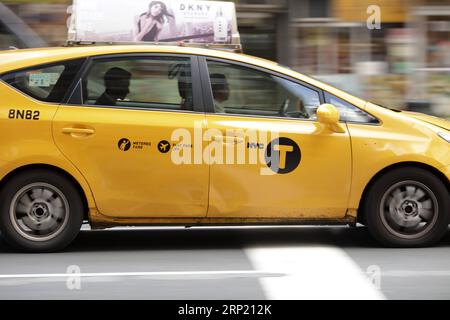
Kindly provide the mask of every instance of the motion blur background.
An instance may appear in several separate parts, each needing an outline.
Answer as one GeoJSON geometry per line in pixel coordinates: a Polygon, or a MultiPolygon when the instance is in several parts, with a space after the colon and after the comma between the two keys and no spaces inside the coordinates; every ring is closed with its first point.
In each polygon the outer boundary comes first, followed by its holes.
{"type": "MultiPolygon", "coordinates": [[[[296,70],[323,80],[349,92],[381,105],[422,112],[450,118],[450,0],[235,0],[240,34],[244,52],[277,61],[296,70]],[[372,14],[366,10],[372,4],[381,8],[381,29],[368,29],[367,20],[372,14]]],[[[5,0],[0,3],[0,49],[6,49],[10,46],[19,47],[59,46],[65,43],[67,35],[66,21],[68,17],[67,9],[73,0],[5,0]]]]}

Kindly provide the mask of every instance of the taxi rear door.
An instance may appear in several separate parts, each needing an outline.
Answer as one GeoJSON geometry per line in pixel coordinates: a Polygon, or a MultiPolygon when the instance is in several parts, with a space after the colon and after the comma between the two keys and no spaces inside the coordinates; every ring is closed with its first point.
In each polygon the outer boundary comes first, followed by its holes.
{"type": "Polygon", "coordinates": [[[188,136],[192,135],[195,127],[204,125],[204,115],[202,98],[199,94],[198,68],[196,58],[184,55],[148,54],[144,55],[115,55],[90,59],[68,102],[60,107],[53,121],[53,134],[57,145],[65,156],[70,159],[85,177],[91,187],[99,212],[105,216],[130,218],[151,217],[202,217],[206,215],[209,175],[208,164],[181,165],[172,161],[171,153],[175,149],[190,153],[191,141],[173,142],[173,133],[180,130],[188,136]]]}

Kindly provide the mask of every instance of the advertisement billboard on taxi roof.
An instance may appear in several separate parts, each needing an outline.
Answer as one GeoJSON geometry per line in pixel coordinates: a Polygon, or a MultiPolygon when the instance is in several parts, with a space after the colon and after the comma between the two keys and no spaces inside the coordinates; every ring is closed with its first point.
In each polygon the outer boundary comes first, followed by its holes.
{"type": "Polygon", "coordinates": [[[237,27],[235,5],[231,2],[212,1],[166,0],[159,1],[145,0],[124,1],[120,0],[74,0],[68,25],[69,29],[68,41],[115,42],[174,42],[224,44],[239,44],[239,35],[237,27]]]}

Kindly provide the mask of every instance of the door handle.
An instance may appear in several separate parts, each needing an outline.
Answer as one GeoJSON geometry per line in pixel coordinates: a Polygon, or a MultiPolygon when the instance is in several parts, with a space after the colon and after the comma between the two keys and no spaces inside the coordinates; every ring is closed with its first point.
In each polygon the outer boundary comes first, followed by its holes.
{"type": "Polygon", "coordinates": [[[240,143],[244,141],[245,140],[241,137],[235,136],[229,136],[223,135],[225,136],[219,135],[217,135],[212,137],[214,141],[225,143],[240,143]]]}
{"type": "Polygon", "coordinates": [[[90,128],[80,128],[70,127],[66,127],[62,129],[62,132],[65,134],[85,135],[90,135],[95,133],[95,130],[90,128]]]}

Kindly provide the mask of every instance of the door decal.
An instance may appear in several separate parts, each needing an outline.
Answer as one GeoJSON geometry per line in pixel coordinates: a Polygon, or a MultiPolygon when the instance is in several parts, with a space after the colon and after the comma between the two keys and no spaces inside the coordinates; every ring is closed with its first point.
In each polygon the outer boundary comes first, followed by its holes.
{"type": "Polygon", "coordinates": [[[301,160],[301,151],[299,147],[296,142],[291,139],[285,137],[281,137],[271,141],[268,146],[266,150],[265,158],[267,166],[276,173],[283,174],[289,173],[297,168],[301,160]]]}

